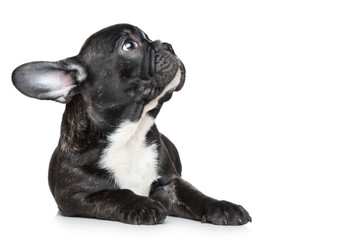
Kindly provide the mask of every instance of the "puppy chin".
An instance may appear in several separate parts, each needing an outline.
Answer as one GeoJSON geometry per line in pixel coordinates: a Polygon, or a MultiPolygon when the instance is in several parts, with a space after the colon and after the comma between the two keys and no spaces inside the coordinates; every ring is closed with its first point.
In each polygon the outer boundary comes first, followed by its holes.
{"type": "Polygon", "coordinates": [[[150,101],[144,106],[143,115],[155,108],[156,108],[158,104],[166,101],[170,99],[168,98],[171,97],[171,93],[178,88],[178,87],[181,82],[182,76],[182,72],[180,68],[181,67],[179,67],[174,77],[165,87],[158,96],[153,99],[150,101]],[[165,97],[168,96],[167,98],[165,97]]]}
{"type": "Polygon", "coordinates": [[[165,94],[169,92],[171,92],[177,89],[179,85],[180,84],[183,77],[182,71],[180,67],[181,66],[179,66],[177,71],[174,77],[166,86],[162,92],[161,95],[165,94]]]}

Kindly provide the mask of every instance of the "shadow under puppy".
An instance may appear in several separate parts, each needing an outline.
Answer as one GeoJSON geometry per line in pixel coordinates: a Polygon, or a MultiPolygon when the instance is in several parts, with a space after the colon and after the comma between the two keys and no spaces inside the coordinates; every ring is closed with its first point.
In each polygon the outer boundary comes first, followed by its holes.
{"type": "Polygon", "coordinates": [[[158,131],[154,121],[163,103],[171,98],[173,92],[181,89],[185,80],[185,69],[183,64],[175,54],[170,44],[150,40],[146,34],[138,28],[127,24],[119,24],[104,29],[90,36],[84,44],[77,56],[55,62],[33,62],[22,65],[15,69],[12,76],[13,83],[19,91],[30,97],[66,103],[66,108],[63,116],[59,143],[52,156],[49,171],[49,186],[60,210],[63,215],[95,218],[119,221],[132,224],[153,224],[162,223],[168,214],[220,225],[242,225],[252,220],[247,211],[241,206],[225,201],[219,201],[203,194],[181,178],[181,165],[179,155],[173,143],[158,131]]]}

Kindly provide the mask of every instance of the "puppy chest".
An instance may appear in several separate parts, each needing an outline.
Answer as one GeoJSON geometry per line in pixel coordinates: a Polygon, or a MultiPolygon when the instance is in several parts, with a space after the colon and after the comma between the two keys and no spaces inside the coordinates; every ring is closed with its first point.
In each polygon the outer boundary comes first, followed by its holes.
{"type": "Polygon", "coordinates": [[[109,138],[109,146],[104,150],[102,158],[99,165],[110,172],[119,188],[132,190],[136,194],[144,196],[148,196],[152,182],[158,178],[157,173],[157,158],[158,156],[156,144],[146,144],[145,136],[147,131],[143,133],[139,131],[139,126],[133,123],[129,123],[122,126],[113,134],[109,138]]]}

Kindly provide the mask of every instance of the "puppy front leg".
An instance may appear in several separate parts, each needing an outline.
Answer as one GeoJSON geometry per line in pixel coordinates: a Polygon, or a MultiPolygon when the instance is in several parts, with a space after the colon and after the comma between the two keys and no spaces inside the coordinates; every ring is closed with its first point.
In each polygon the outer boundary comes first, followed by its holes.
{"type": "Polygon", "coordinates": [[[169,215],[193,219],[207,223],[212,223],[218,225],[242,225],[252,221],[251,217],[243,207],[227,201],[221,201],[208,197],[199,191],[189,183],[180,178],[174,179],[168,184],[154,188],[154,189],[150,195],[151,198],[160,202],[167,208],[169,215]]]}
{"type": "Polygon", "coordinates": [[[137,195],[131,191],[123,189],[125,190],[105,190],[90,194],[81,201],[74,201],[81,204],[74,204],[77,205],[77,210],[74,210],[75,214],[70,214],[76,216],[118,221],[131,224],[144,224],[149,225],[161,223],[165,220],[167,213],[166,209],[158,202],[147,197],[137,195]]]}

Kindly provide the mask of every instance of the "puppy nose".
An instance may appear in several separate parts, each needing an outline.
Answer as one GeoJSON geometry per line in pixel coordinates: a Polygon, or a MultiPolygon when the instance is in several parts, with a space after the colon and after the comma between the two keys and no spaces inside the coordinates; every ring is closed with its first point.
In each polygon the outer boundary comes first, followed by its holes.
{"type": "Polygon", "coordinates": [[[171,52],[172,54],[176,54],[175,53],[171,45],[171,44],[165,42],[163,43],[162,44],[163,49],[165,49],[167,51],[171,52]]]}

